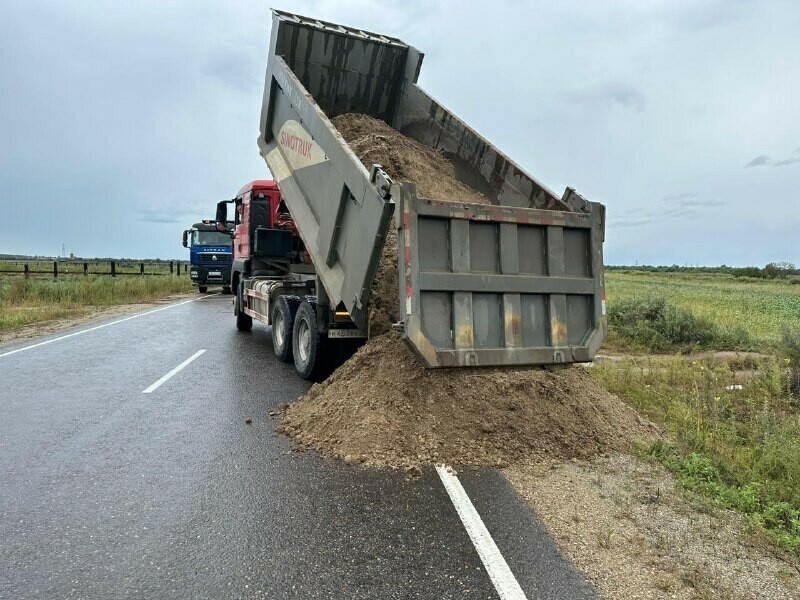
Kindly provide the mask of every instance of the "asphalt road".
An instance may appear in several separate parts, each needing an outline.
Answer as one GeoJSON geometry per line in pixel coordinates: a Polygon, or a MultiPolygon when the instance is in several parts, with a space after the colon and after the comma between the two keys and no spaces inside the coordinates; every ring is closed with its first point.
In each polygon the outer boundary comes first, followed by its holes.
{"type": "MultiPolygon", "coordinates": [[[[274,433],[275,420],[267,414],[302,394],[309,386],[273,356],[268,330],[257,323],[249,334],[235,331],[229,296],[208,296],[202,300],[183,303],[21,351],[42,339],[0,350],[0,598],[499,598],[499,593],[436,471],[429,467],[418,481],[407,482],[402,473],[349,466],[291,450],[289,442],[274,433]],[[206,351],[149,393],[142,393],[200,350],[206,351]]],[[[535,517],[498,472],[486,469],[458,473],[458,478],[528,600],[594,598],[594,592],[568,564],[535,517]]],[[[67,330],[44,340],[75,333],[67,330]]]]}

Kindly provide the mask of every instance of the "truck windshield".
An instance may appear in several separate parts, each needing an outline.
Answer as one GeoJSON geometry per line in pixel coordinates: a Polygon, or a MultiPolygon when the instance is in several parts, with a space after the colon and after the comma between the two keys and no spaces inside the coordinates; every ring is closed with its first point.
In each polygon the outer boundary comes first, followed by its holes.
{"type": "Polygon", "coordinates": [[[192,245],[211,246],[231,246],[232,241],[229,235],[225,233],[212,231],[194,231],[192,238],[192,245]]]}

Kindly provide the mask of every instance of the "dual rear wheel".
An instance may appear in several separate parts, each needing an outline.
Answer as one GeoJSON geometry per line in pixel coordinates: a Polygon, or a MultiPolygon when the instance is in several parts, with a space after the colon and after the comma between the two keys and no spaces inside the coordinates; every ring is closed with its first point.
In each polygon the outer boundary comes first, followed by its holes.
{"type": "MultiPolygon", "coordinates": [[[[277,358],[284,362],[293,362],[297,373],[305,379],[320,379],[334,366],[331,361],[337,358],[336,362],[342,362],[353,352],[348,348],[345,356],[339,357],[339,345],[330,343],[325,336],[320,333],[317,315],[317,303],[313,296],[308,296],[303,299],[292,295],[280,295],[274,302],[271,316],[273,349],[277,358]],[[330,350],[332,356],[327,356],[330,350]]],[[[234,302],[237,330],[246,331],[252,329],[253,319],[242,310],[244,294],[244,287],[241,281],[237,288],[234,302]]]]}
{"type": "Polygon", "coordinates": [[[325,337],[320,334],[317,318],[316,302],[308,298],[302,300],[298,297],[282,295],[275,302],[272,315],[272,331],[273,345],[276,356],[284,362],[293,361],[298,374],[305,379],[317,379],[324,373],[324,355],[325,337]]]}
{"type": "Polygon", "coordinates": [[[283,362],[291,362],[293,354],[293,346],[292,341],[294,328],[295,317],[302,300],[296,296],[280,295],[275,302],[272,313],[272,336],[275,355],[283,362]]]}

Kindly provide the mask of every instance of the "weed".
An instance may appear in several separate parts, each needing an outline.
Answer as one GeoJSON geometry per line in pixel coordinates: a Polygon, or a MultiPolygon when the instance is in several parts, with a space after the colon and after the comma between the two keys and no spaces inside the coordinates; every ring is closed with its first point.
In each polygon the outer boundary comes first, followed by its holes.
{"type": "Polygon", "coordinates": [[[790,393],[800,395],[800,326],[794,326],[784,325],[781,332],[781,349],[785,355],[784,361],[789,370],[789,375],[787,385],[790,393]]]}
{"type": "Polygon", "coordinates": [[[611,547],[611,543],[613,539],[616,535],[616,531],[612,527],[608,527],[604,534],[598,536],[598,542],[599,546],[605,549],[609,549],[611,547]]]}

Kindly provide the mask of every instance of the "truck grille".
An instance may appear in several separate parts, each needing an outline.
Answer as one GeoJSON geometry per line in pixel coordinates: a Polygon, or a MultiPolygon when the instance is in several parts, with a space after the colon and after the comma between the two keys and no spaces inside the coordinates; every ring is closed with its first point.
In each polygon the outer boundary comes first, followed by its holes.
{"type": "Polygon", "coordinates": [[[230,253],[200,253],[198,256],[201,265],[208,265],[212,266],[217,265],[221,266],[228,265],[232,262],[230,253]]]}

